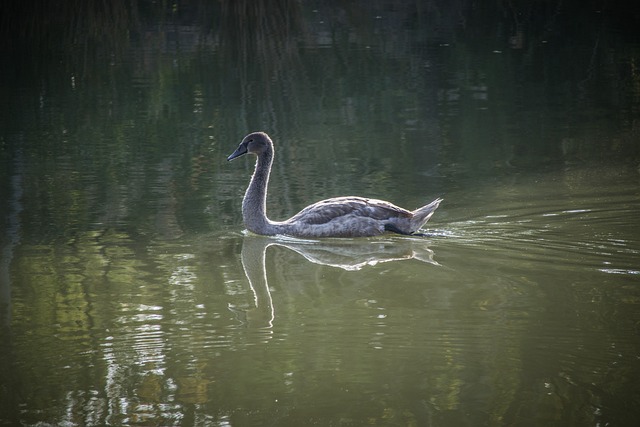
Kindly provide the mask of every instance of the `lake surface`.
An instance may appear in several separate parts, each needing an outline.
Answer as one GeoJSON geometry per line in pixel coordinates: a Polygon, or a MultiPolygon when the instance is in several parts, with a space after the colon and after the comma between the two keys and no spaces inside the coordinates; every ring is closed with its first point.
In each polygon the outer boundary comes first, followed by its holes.
{"type": "Polygon", "coordinates": [[[281,2],[267,11],[250,2],[234,9],[224,0],[211,7],[195,2],[160,19],[162,9],[114,9],[113,23],[91,16],[77,34],[43,26],[14,40],[0,69],[3,102],[0,131],[0,425],[397,426],[634,426],[640,416],[640,84],[637,70],[640,51],[635,22],[621,11],[493,4],[484,10],[462,0],[453,6],[384,2],[281,2]],[[252,158],[225,161],[246,133],[257,130],[269,132],[277,148],[267,209],[273,220],[286,218],[313,201],[344,194],[381,198],[411,209],[442,196],[444,200],[419,237],[388,235],[376,238],[308,240],[251,235],[242,226],[241,199],[254,166],[252,158]]]}

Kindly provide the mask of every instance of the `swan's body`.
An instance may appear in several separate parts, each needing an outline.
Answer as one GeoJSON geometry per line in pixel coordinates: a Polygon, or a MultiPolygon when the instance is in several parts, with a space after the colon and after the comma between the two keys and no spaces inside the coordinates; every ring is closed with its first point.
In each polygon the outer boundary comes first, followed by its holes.
{"type": "Polygon", "coordinates": [[[324,200],[308,206],[286,221],[270,221],[266,215],[266,199],[268,182],[274,154],[273,144],[267,133],[257,132],[246,135],[235,152],[229,156],[228,161],[249,153],[257,156],[256,168],[245,194],[242,206],[243,220],[248,230],[260,235],[285,235],[297,237],[363,237],[380,235],[388,231],[408,235],[416,233],[429,219],[442,200],[437,199],[427,205],[413,211],[409,211],[385,201],[358,197],[341,197],[324,200]]]}

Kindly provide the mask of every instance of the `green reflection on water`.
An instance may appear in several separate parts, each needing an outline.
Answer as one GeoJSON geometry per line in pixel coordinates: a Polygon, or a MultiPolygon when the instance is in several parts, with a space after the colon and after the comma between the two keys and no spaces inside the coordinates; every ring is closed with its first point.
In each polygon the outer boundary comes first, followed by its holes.
{"type": "Polygon", "coordinates": [[[22,37],[1,69],[3,102],[0,124],[0,209],[2,236],[0,419],[2,423],[284,425],[629,424],[638,417],[638,236],[637,111],[639,89],[634,71],[638,46],[625,41],[624,26],[612,28],[619,11],[596,13],[587,6],[557,14],[531,7],[526,15],[464,7],[457,13],[434,14],[417,3],[378,9],[374,6],[282,3],[276,14],[247,7],[251,20],[224,1],[208,9],[204,3],[178,5],[170,19],[185,26],[155,26],[164,6],[134,14],[127,3],[114,6],[118,21],[93,13],[80,27],[43,26],[34,41],[22,37]],[[253,164],[229,169],[223,160],[247,131],[261,129],[273,134],[278,152],[268,205],[273,218],[284,218],[317,199],[348,194],[383,198],[410,208],[444,194],[445,201],[432,220],[428,239],[388,238],[345,242],[305,242],[240,235],[240,200],[253,164]],[[188,19],[190,7],[209,19],[205,26],[188,19]],[[507,21],[505,17],[527,16],[529,25],[507,21]],[[579,30],[566,21],[586,23],[579,30]],[[290,17],[282,27],[279,13],[290,17]]]}

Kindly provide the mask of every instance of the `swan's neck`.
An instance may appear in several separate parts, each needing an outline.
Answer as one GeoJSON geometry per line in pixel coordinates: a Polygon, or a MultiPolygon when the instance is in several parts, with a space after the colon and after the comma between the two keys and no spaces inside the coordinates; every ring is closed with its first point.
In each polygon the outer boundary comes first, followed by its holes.
{"type": "Polygon", "coordinates": [[[271,168],[273,161],[273,151],[269,150],[260,155],[257,160],[255,170],[248,187],[243,200],[242,210],[244,223],[248,230],[258,234],[267,235],[271,235],[278,234],[279,230],[277,224],[268,219],[266,213],[266,204],[267,190],[271,168]]]}

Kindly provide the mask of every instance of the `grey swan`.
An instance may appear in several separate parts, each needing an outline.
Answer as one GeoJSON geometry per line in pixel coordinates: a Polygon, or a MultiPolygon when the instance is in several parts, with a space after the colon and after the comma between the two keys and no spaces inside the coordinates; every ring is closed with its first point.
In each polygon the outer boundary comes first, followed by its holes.
{"type": "Polygon", "coordinates": [[[269,178],[274,156],[273,142],[267,134],[262,132],[254,132],[244,137],[237,149],[226,159],[230,161],[246,154],[257,155],[257,160],[255,170],[243,199],[242,210],[244,224],[249,231],[261,235],[283,235],[304,238],[329,237],[366,237],[382,235],[385,231],[406,235],[417,235],[418,230],[427,222],[443,199],[438,198],[430,203],[413,211],[409,211],[385,201],[360,197],[340,197],[327,199],[308,206],[286,221],[272,221],[266,215],[266,201],[269,178]]]}

